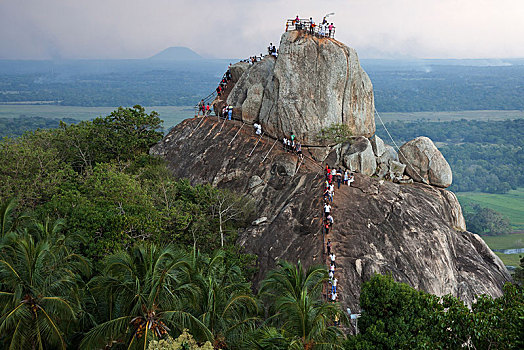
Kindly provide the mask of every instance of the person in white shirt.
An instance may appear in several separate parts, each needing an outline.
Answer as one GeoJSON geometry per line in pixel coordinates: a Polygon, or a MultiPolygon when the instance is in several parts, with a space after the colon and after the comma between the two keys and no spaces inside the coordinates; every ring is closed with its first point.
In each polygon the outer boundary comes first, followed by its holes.
{"type": "Polygon", "coordinates": [[[351,186],[351,183],[354,182],[354,175],[351,173],[348,180],[348,186],[351,186]]]}
{"type": "Polygon", "coordinates": [[[332,293],[335,293],[336,295],[337,290],[336,292],[336,288],[338,280],[337,278],[334,278],[332,284],[332,293]]]}
{"type": "Polygon", "coordinates": [[[329,215],[331,208],[331,207],[327,202],[324,206],[324,210],[326,217],[329,215]]]}
{"type": "Polygon", "coordinates": [[[330,256],[331,261],[334,262],[335,262],[335,254],[333,253],[331,253],[330,256]]]}
{"type": "Polygon", "coordinates": [[[332,226],[334,224],[334,220],[332,216],[329,214],[326,219],[327,223],[328,221],[329,226],[332,226]]]}

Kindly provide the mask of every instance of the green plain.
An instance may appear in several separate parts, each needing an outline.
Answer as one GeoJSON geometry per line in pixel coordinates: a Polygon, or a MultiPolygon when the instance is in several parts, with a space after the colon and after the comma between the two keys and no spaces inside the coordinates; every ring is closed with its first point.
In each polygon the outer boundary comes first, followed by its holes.
{"type": "MultiPolygon", "coordinates": [[[[518,110],[468,110],[464,111],[424,112],[389,112],[379,113],[384,123],[395,121],[411,121],[422,120],[438,122],[450,121],[463,119],[470,120],[494,121],[499,120],[515,119],[524,118],[524,111],[518,110]]],[[[376,124],[379,124],[380,120],[376,120],[376,124]]]]}
{"type": "Polygon", "coordinates": [[[524,248],[524,233],[515,233],[511,234],[498,236],[482,236],[482,238],[491,249],[507,249],[520,248],[524,248]]]}
{"type": "Polygon", "coordinates": [[[471,205],[472,204],[477,204],[483,207],[490,208],[506,216],[510,221],[513,231],[524,231],[524,188],[519,188],[516,190],[512,190],[505,194],[493,194],[474,192],[458,192],[456,194],[463,208],[471,205]]]}
{"type": "MultiPolygon", "coordinates": [[[[23,115],[24,116],[32,117],[36,116],[48,118],[72,118],[80,120],[90,120],[102,116],[107,116],[118,107],[86,107],[70,106],[48,105],[40,105],[0,104],[0,118],[16,118],[23,115]]],[[[168,130],[185,119],[193,117],[194,113],[193,107],[189,106],[152,106],[145,107],[147,112],[155,111],[159,113],[161,119],[164,120],[164,129],[168,130]]]]}
{"type": "Polygon", "coordinates": [[[516,267],[520,265],[520,256],[522,256],[522,254],[504,254],[496,252],[494,253],[501,259],[505,266],[512,266],[516,267]]]}

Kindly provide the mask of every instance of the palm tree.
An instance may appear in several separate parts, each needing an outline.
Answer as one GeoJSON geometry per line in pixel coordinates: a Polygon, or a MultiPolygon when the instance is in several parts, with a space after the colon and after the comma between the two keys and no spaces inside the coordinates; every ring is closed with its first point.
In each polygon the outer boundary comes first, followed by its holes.
{"type": "Polygon", "coordinates": [[[191,262],[191,275],[199,291],[198,297],[191,311],[209,330],[213,334],[215,347],[226,349],[239,344],[250,331],[254,330],[259,310],[257,299],[252,295],[250,285],[243,276],[240,267],[226,258],[224,250],[219,250],[209,257],[193,251],[191,262]]]}
{"type": "MultiPolygon", "coordinates": [[[[330,325],[336,314],[342,321],[347,322],[347,318],[337,304],[322,302],[321,297],[322,288],[328,277],[326,269],[321,266],[313,266],[305,271],[300,261],[295,265],[283,261],[278,264],[278,268],[269,272],[266,278],[261,282],[260,295],[268,301],[270,306],[269,310],[274,316],[269,319],[269,323],[281,328],[281,335],[289,341],[289,347],[295,349],[333,349],[338,347],[342,334],[337,327],[330,325]]],[[[267,337],[263,338],[267,341],[267,337]]]]}
{"type": "Polygon", "coordinates": [[[14,214],[16,207],[17,203],[15,199],[10,199],[0,204],[0,247],[4,242],[8,242],[10,237],[14,235],[17,231],[20,224],[24,222],[28,217],[27,215],[21,215],[15,216],[14,214]]]}
{"type": "Polygon", "coordinates": [[[56,244],[55,240],[49,239],[36,240],[33,236],[27,233],[22,233],[2,246],[0,252],[0,335],[11,349],[23,349],[66,348],[66,335],[71,332],[77,314],[80,309],[80,304],[78,296],[82,283],[81,277],[89,272],[89,265],[77,255],[71,254],[65,246],[56,244]]]}
{"type": "Polygon", "coordinates": [[[174,250],[171,246],[160,248],[152,244],[138,244],[126,251],[119,251],[106,257],[103,262],[104,270],[102,275],[94,278],[88,285],[93,295],[98,296],[97,307],[105,308],[107,321],[97,325],[87,333],[80,345],[81,349],[94,349],[124,345],[128,348],[146,348],[149,340],[163,336],[170,331],[170,327],[175,327],[180,333],[185,328],[191,329],[191,333],[212,341],[212,334],[202,322],[186,311],[193,301],[197,299],[195,287],[189,282],[188,265],[183,252],[174,250]]]}

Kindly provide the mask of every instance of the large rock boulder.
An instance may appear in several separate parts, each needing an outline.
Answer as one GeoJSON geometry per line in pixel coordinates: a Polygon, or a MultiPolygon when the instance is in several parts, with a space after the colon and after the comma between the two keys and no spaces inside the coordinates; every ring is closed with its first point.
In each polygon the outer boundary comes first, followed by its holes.
{"type": "MultiPolygon", "coordinates": [[[[477,294],[485,293],[495,297],[502,295],[502,285],[511,279],[502,263],[479,237],[466,231],[463,217],[456,196],[444,189],[419,183],[406,186],[356,173],[354,184],[336,189],[333,211],[335,224],[329,235],[337,256],[337,272],[340,285],[339,297],[343,306],[357,311],[361,284],[366,281],[375,273],[391,273],[395,279],[422,290],[439,295],[452,294],[470,303],[477,294]]],[[[307,266],[327,263],[322,244],[322,188],[324,180],[322,170],[325,164],[306,158],[301,164],[298,157],[286,152],[265,137],[257,144],[258,138],[251,128],[239,128],[242,124],[238,121],[226,122],[220,131],[221,122],[212,116],[203,120],[195,118],[187,120],[174,127],[161,143],[154,147],[150,153],[164,157],[171,172],[178,178],[187,178],[194,184],[214,184],[252,197],[256,204],[256,218],[267,218],[239,232],[238,243],[247,253],[256,254],[258,271],[253,280],[255,286],[281,258],[295,263],[299,259],[307,266]],[[230,145],[231,137],[239,132],[235,139],[230,145]],[[256,145],[255,152],[247,156],[256,145]]],[[[359,143],[365,149],[372,149],[362,139],[359,143]]],[[[328,157],[330,166],[334,164],[332,151],[328,157]]]]}
{"type": "Polygon", "coordinates": [[[267,55],[264,59],[250,66],[244,72],[234,86],[227,98],[227,104],[232,106],[239,112],[235,115],[241,114],[242,120],[251,123],[257,121],[263,98],[264,89],[268,82],[272,77],[275,62],[275,58],[267,55]]]}
{"type": "Polygon", "coordinates": [[[246,62],[239,62],[230,66],[231,77],[233,83],[237,82],[243,74],[250,66],[250,64],[246,62]]]}
{"type": "Polygon", "coordinates": [[[352,139],[349,144],[343,144],[341,147],[341,155],[337,158],[341,159],[344,166],[351,171],[356,171],[369,176],[373,175],[376,171],[377,165],[370,141],[364,137],[357,137],[352,139]]]}
{"type": "Polygon", "coordinates": [[[333,39],[316,37],[300,31],[291,31],[283,34],[280,44],[279,54],[274,67],[272,78],[265,87],[259,118],[264,129],[272,136],[281,138],[293,132],[304,145],[326,145],[328,141],[317,139],[320,131],[331,126],[343,124],[348,126],[353,136],[362,136],[371,137],[375,132],[373,90],[371,81],[360,65],[356,51],[333,39]]]}
{"type": "Polygon", "coordinates": [[[400,147],[399,157],[401,162],[406,165],[406,173],[416,181],[425,183],[441,187],[449,187],[452,182],[452,172],[448,163],[429,137],[417,137],[400,147]]]}

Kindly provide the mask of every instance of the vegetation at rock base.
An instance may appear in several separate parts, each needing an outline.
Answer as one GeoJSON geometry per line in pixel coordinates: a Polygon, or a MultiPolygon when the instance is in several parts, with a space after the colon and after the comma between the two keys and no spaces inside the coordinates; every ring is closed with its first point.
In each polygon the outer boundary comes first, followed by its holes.
{"type": "Polygon", "coordinates": [[[470,309],[460,300],[449,295],[440,298],[414,289],[405,284],[395,282],[391,276],[376,275],[362,285],[360,305],[363,310],[358,322],[359,334],[348,339],[345,344],[345,349],[458,349],[462,348],[475,349],[520,349],[524,344],[524,291],[516,285],[508,284],[504,286],[504,296],[495,299],[488,296],[479,296],[470,309]]]}
{"type": "Polygon", "coordinates": [[[522,289],[514,285],[506,285],[504,297],[496,299],[480,296],[471,311],[455,298],[447,297],[440,299],[395,282],[389,277],[375,276],[363,286],[360,302],[364,310],[359,323],[361,334],[348,338],[333,322],[336,317],[348,327],[350,321],[337,303],[325,303],[320,295],[327,278],[325,267],[308,267],[283,261],[262,280],[258,294],[254,294],[249,280],[253,272],[255,258],[245,254],[235,245],[237,231],[252,220],[253,203],[241,196],[206,185],[193,186],[187,181],[173,179],[162,161],[148,155],[148,148],[163,136],[158,132],[161,122],[155,113],[148,114],[139,106],[117,109],[107,117],[73,125],[62,123],[58,129],[29,132],[18,138],[6,138],[0,144],[0,326],[0,348],[19,349],[290,349],[351,349],[423,347],[449,349],[471,344],[478,348],[512,349],[522,347],[521,329],[524,311],[522,289]]]}

